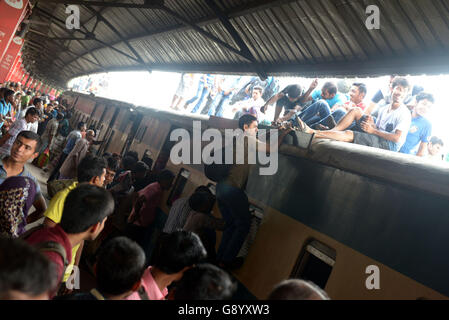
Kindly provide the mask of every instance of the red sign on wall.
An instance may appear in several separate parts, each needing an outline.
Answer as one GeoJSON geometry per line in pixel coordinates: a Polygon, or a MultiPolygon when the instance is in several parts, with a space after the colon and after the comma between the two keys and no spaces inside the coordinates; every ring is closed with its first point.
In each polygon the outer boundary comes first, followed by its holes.
{"type": "Polygon", "coordinates": [[[3,58],[0,62],[0,82],[2,82],[6,81],[6,79],[14,64],[15,63],[18,56],[19,52],[22,47],[23,43],[23,39],[19,37],[16,36],[11,43],[8,48],[3,58]]]}
{"type": "Polygon", "coordinates": [[[28,0],[0,0],[0,60],[2,60],[9,46],[12,41],[20,23],[23,19],[27,11],[28,0]]]}

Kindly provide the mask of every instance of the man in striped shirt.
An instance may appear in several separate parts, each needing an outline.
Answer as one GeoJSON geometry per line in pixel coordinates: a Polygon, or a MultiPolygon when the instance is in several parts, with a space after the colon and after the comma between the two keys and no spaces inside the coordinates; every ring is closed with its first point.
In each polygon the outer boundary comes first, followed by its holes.
{"type": "MultiPolygon", "coordinates": [[[[168,217],[163,230],[164,233],[171,233],[178,229],[182,229],[184,226],[190,212],[192,210],[189,205],[189,197],[185,197],[176,200],[173,204],[171,209],[170,209],[168,217]]],[[[206,186],[200,186],[195,189],[194,193],[200,192],[204,192],[211,193],[210,189],[206,186]]]]}

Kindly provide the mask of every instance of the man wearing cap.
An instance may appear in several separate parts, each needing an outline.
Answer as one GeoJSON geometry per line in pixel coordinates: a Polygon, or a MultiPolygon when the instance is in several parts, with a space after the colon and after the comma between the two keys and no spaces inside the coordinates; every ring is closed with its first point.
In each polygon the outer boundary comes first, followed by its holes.
{"type": "Polygon", "coordinates": [[[302,94],[302,90],[301,86],[296,84],[290,85],[286,87],[280,92],[269,99],[267,103],[261,108],[261,112],[265,113],[268,107],[276,102],[276,108],[275,112],[274,121],[284,121],[292,118],[297,112],[302,110],[304,101],[304,97],[308,97],[312,91],[316,88],[319,80],[315,79],[310,86],[306,93],[302,94]],[[279,117],[281,113],[283,108],[285,109],[282,118],[279,117]]]}

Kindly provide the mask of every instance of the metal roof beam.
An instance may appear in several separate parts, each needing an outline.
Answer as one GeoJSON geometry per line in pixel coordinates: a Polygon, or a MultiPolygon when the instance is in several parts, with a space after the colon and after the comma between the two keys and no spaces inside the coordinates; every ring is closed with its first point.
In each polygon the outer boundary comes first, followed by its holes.
{"type": "Polygon", "coordinates": [[[85,7],[93,13],[97,15],[97,19],[101,20],[109,28],[120,38],[139,61],[140,64],[145,65],[145,63],[141,56],[138,53],[129,43],[114,26],[97,11],[90,6],[88,5],[85,7]]]}
{"type": "Polygon", "coordinates": [[[90,1],[78,0],[48,0],[45,2],[59,3],[57,4],[80,5],[86,6],[107,7],[123,8],[146,9],[155,9],[159,7],[164,4],[164,0],[158,0],[146,1],[142,4],[115,2],[90,1]]]}
{"type": "MultiPolygon", "coordinates": [[[[93,40],[101,44],[106,47],[107,47],[116,52],[123,55],[132,60],[136,62],[140,62],[135,58],[120,50],[115,48],[111,45],[100,40],[96,38],[95,38],[91,40],[93,40]]],[[[56,21],[64,25],[65,27],[65,22],[56,17],[50,13],[40,8],[36,7],[34,9],[39,11],[48,16],[49,17],[53,18],[56,21]]],[[[88,35],[89,34],[85,32],[80,30],[76,30],[76,32],[79,32],[84,35],[88,35]]]]}
{"type": "MultiPolygon", "coordinates": [[[[212,9],[233,39],[240,49],[241,52],[247,57],[249,57],[252,63],[257,63],[256,59],[249,49],[249,48],[232,24],[231,24],[229,19],[222,11],[218,6],[214,0],[206,0],[206,4],[212,9]]],[[[256,71],[261,79],[265,80],[268,76],[260,69],[256,71]]]]}
{"type": "Polygon", "coordinates": [[[244,58],[249,61],[253,58],[251,54],[249,56],[247,53],[237,49],[233,47],[227,43],[211,34],[211,33],[206,31],[200,27],[195,23],[189,21],[176,12],[165,6],[159,8],[175,18],[184,24],[192,28],[204,36],[209,39],[228,50],[244,58]]]}

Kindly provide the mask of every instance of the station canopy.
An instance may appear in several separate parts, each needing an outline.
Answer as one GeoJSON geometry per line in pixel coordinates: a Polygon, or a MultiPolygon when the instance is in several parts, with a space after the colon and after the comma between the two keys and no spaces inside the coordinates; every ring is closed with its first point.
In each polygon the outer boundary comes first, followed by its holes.
{"type": "Polygon", "coordinates": [[[263,78],[270,75],[285,76],[306,76],[358,77],[392,74],[426,74],[449,73],[449,0],[270,0],[111,0],[107,1],[67,0],[33,1],[32,15],[26,20],[27,26],[23,58],[26,69],[40,78],[64,87],[67,81],[78,76],[100,72],[127,70],[155,70],[185,72],[236,74],[255,74],[263,78]],[[79,9],[79,29],[69,27],[76,26],[75,15],[79,9]]]}

